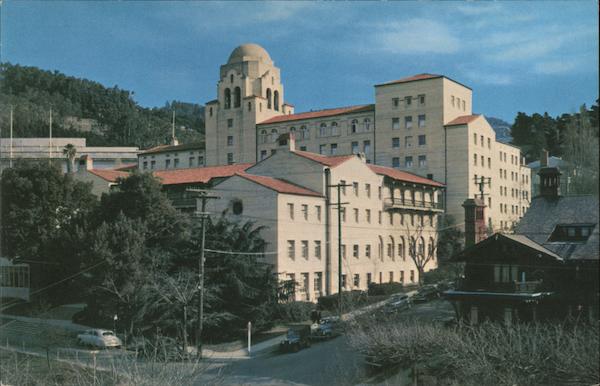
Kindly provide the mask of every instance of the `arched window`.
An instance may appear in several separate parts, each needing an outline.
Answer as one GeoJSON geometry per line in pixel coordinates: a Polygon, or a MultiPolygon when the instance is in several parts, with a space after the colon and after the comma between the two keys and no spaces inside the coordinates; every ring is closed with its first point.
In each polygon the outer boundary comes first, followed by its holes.
{"type": "Polygon", "coordinates": [[[267,135],[267,131],[265,130],[261,130],[260,135],[260,139],[261,143],[266,143],[267,141],[268,136],[267,135]]]}
{"type": "Polygon", "coordinates": [[[241,91],[240,87],[236,87],[234,90],[234,106],[235,108],[239,108],[241,105],[241,91]]]}
{"type": "Polygon", "coordinates": [[[271,142],[276,142],[278,138],[278,130],[276,129],[272,129],[271,132],[271,142]]]}
{"type": "Polygon", "coordinates": [[[230,109],[231,107],[231,92],[229,88],[226,88],[224,91],[224,109],[230,109]]]}
{"type": "Polygon", "coordinates": [[[209,109],[209,116],[212,117],[213,115],[213,109],[211,106],[209,109]]]}
{"type": "Polygon", "coordinates": [[[279,111],[279,93],[276,89],[274,92],[274,96],[273,101],[274,109],[275,111],[279,111]]]}
{"type": "Polygon", "coordinates": [[[378,256],[381,261],[383,261],[383,250],[384,248],[383,243],[383,239],[380,235],[379,237],[378,252],[378,256]]]}
{"type": "Polygon", "coordinates": [[[423,238],[424,237],[419,237],[419,239],[417,249],[417,253],[421,258],[424,257],[425,249],[425,242],[423,238]]]}
{"type": "Polygon", "coordinates": [[[269,87],[266,91],[267,104],[267,108],[270,109],[272,108],[272,92],[270,88],[269,87]]]}
{"type": "Polygon", "coordinates": [[[304,139],[309,139],[309,131],[306,126],[302,125],[300,129],[301,134],[301,138],[304,139]]]}
{"type": "Polygon", "coordinates": [[[230,74],[230,83],[233,83],[234,79],[234,75],[232,74],[230,74]]]}
{"type": "Polygon", "coordinates": [[[354,119],[351,122],[351,133],[355,133],[357,132],[358,120],[354,119]]]}
{"type": "Polygon", "coordinates": [[[369,131],[370,129],[370,124],[371,122],[369,118],[365,118],[363,122],[364,122],[364,127],[365,131],[369,131]]]}
{"type": "Polygon", "coordinates": [[[331,135],[338,135],[338,126],[337,122],[332,122],[331,125],[331,135]]]}
{"type": "Polygon", "coordinates": [[[409,245],[409,255],[412,259],[413,258],[416,256],[416,242],[415,238],[411,236],[410,238],[409,245]]]}
{"type": "Polygon", "coordinates": [[[319,134],[320,137],[324,137],[327,136],[327,124],[325,123],[321,123],[320,127],[319,134]]]}
{"type": "Polygon", "coordinates": [[[296,128],[292,126],[290,129],[290,132],[296,132],[296,128]]]}
{"type": "Polygon", "coordinates": [[[429,257],[433,257],[435,253],[435,242],[432,236],[429,239],[427,255],[429,257]]]}
{"type": "Polygon", "coordinates": [[[398,256],[404,260],[405,260],[405,241],[403,236],[400,236],[398,247],[398,256]]]}
{"type": "Polygon", "coordinates": [[[395,244],[394,240],[392,236],[390,236],[389,239],[387,254],[388,258],[392,260],[395,260],[395,254],[394,250],[395,248],[395,244]]]}

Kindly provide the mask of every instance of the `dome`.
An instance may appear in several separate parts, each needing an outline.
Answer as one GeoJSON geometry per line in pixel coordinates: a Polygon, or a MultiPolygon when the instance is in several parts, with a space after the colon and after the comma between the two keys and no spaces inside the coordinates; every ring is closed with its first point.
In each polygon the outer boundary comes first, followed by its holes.
{"type": "Polygon", "coordinates": [[[228,60],[228,64],[241,62],[245,60],[256,60],[268,63],[272,62],[270,57],[266,50],[262,47],[256,44],[243,44],[234,49],[231,54],[228,60]]]}

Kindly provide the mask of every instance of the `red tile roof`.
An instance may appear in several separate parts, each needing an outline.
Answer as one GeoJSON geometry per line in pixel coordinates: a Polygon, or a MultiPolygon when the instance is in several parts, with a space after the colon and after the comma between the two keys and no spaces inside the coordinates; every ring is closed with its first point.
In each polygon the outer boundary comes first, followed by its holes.
{"type": "Polygon", "coordinates": [[[130,175],[128,172],[116,170],[108,169],[89,169],[88,172],[101,178],[109,182],[116,182],[118,178],[126,178],[130,175]]]}
{"type": "Polygon", "coordinates": [[[479,114],[473,114],[475,115],[470,115],[460,116],[451,121],[444,126],[464,125],[470,123],[482,115],[479,114]]]}
{"type": "Polygon", "coordinates": [[[386,176],[396,180],[414,183],[440,187],[445,186],[442,183],[429,179],[419,176],[415,174],[404,171],[398,170],[393,168],[375,165],[368,165],[371,170],[377,174],[386,176]]]}
{"type": "Polygon", "coordinates": [[[287,182],[283,180],[265,176],[261,176],[249,174],[244,172],[240,172],[235,174],[236,175],[253,182],[280,193],[299,195],[309,196],[322,197],[322,195],[316,192],[294,184],[287,182]]]}
{"type": "Polygon", "coordinates": [[[154,171],[153,175],[161,180],[162,185],[172,185],[194,183],[208,183],[212,178],[229,177],[239,172],[242,172],[254,164],[248,163],[242,163],[244,164],[239,164],[220,166],[204,167],[184,169],[166,170],[154,171]]]}
{"type": "Polygon", "coordinates": [[[136,164],[128,164],[116,168],[113,170],[122,171],[131,171],[135,169],[137,169],[138,165],[136,164]]]}
{"type": "Polygon", "coordinates": [[[296,150],[293,153],[305,158],[312,160],[326,166],[334,167],[356,156],[357,155],[326,156],[309,152],[296,150]]]}
{"type": "Polygon", "coordinates": [[[299,120],[328,117],[351,113],[365,112],[374,110],[374,104],[370,104],[368,105],[362,105],[338,108],[315,111],[306,112],[294,114],[276,116],[259,123],[259,125],[299,120]]]}

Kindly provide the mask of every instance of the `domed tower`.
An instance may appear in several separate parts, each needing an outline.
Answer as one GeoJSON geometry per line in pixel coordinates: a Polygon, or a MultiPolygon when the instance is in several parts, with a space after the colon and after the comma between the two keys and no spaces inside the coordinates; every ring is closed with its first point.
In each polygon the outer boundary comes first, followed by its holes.
{"type": "Polygon", "coordinates": [[[243,44],[233,50],[226,64],[220,66],[220,78],[217,84],[217,99],[206,103],[205,113],[206,133],[206,166],[236,163],[257,162],[257,143],[256,124],[274,116],[291,113],[290,107],[284,104],[283,86],[280,79],[280,71],[274,64],[266,50],[257,44],[243,44]]]}

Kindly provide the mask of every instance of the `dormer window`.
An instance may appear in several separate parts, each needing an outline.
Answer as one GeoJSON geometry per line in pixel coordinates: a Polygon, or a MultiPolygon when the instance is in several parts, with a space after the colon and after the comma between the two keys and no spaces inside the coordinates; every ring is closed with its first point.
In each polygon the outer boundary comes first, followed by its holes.
{"type": "Polygon", "coordinates": [[[548,240],[548,241],[553,242],[586,242],[593,230],[596,224],[557,224],[554,229],[548,240]]]}

